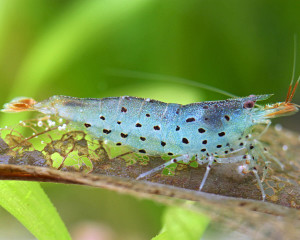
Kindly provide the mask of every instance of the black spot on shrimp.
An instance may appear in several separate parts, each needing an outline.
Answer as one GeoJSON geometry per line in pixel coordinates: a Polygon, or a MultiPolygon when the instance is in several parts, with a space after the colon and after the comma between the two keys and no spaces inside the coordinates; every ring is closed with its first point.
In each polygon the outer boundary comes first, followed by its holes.
{"type": "Polygon", "coordinates": [[[206,130],[202,128],[199,128],[198,131],[199,133],[203,133],[207,131],[206,130]]]}
{"type": "Polygon", "coordinates": [[[217,134],[220,136],[221,137],[225,136],[225,132],[221,132],[217,134]]]}
{"type": "Polygon", "coordinates": [[[127,138],[128,136],[128,134],[122,133],[119,135],[123,138],[127,138]]]}
{"type": "Polygon", "coordinates": [[[160,127],[158,126],[154,126],[154,128],[153,126],[154,130],[160,130],[160,127]]]}
{"type": "Polygon", "coordinates": [[[142,141],[146,141],[146,138],[144,137],[140,137],[141,142],[142,141]]]}
{"type": "Polygon", "coordinates": [[[194,122],[195,120],[195,118],[190,118],[186,119],[186,122],[194,122]]]}
{"type": "Polygon", "coordinates": [[[108,134],[112,133],[111,132],[111,130],[105,129],[103,129],[103,133],[108,134]]]}
{"type": "Polygon", "coordinates": [[[229,121],[230,119],[231,118],[227,115],[224,116],[224,117],[226,121],[229,121]]]}

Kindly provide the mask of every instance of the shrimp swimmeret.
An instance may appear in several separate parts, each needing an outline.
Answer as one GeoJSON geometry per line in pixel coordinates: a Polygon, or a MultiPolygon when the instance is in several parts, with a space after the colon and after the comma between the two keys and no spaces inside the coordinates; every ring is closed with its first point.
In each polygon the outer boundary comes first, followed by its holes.
{"type": "Polygon", "coordinates": [[[138,176],[138,180],[156,172],[177,161],[188,162],[193,156],[199,164],[207,164],[206,171],[199,188],[202,189],[208,176],[211,166],[214,162],[225,163],[240,162],[244,164],[243,172],[252,171],[256,178],[262,194],[262,199],[265,200],[265,193],[259,176],[256,167],[259,158],[262,158],[267,166],[266,156],[278,163],[283,168],[282,164],[265,150],[259,139],[271,123],[270,119],[296,113],[299,106],[291,102],[298,84],[299,78],[294,87],[290,86],[286,101],[262,106],[258,106],[255,102],[267,99],[271,95],[251,95],[247,97],[235,98],[219,101],[209,101],[194,103],[186,105],[160,102],[155,100],[124,96],[98,99],[92,98],[77,98],[65,96],[54,96],[41,102],[37,102],[30,98],[18,98],[5,105],[4,112],[38,111],[44,114],[57,116],[75,123],[78,128],[84,129],[95,138],[110,141],[118,146],[125,145],[142,154],[153,155],[164,155],[175,156],[170,161],[138,176]],[[255,125],[266,125],[266,129],[257,136],[251,134],[255,125]]]}

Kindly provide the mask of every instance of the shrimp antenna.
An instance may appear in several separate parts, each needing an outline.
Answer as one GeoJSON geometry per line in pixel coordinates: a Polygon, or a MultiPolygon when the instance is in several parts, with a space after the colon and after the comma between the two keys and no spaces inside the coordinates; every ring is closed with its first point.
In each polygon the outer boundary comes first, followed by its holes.
{"type": "Polygon", "coordinates": [[[286,103],[291,102],[296,90],[299,83],[300,77],[300,75],[298,78],[293,88],[293,84],[295,77],[296,61],[297,43],[297,36],[295,33],[294,38],[294,48],[293,65],[292,78],[290,83],[287,95],[285,102],[286,103]]]}
{"type": "Polygon", "coordinates": [[[139,78],[150,80],[166,81],[173,82],[181,83],[197,87],[221,94],[230,97],[236,98],[237,96],[226,91],[219,89],[215,87],[211,86],[191,80],[179,77],[164,75],[150,73],[137,71],[122,69],[112,69],[108,70],[108,75],[111,75],[125,77],[136,78],[141,79],[139,78]]]}

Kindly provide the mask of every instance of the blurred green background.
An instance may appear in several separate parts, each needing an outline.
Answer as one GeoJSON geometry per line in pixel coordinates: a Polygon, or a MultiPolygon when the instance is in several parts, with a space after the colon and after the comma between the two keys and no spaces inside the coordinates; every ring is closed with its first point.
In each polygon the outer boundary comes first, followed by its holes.
{"type": "MultiPolygon", "coordinates": [[[[40,100],[59,94],[81,97],[102,97],[126,95],[153,98],[169,102],[188,103],[196,101],[224,99],[227,97],[183,84],[115,76],[113,69],[133,70],[187,78],[214,86],[240,96],[255,94],[274,93],[271,102],[284,100],[292,73],[294,45],[293,40],[294,34],[298,35],[298,44],[296,71],[296,76],[300,74],[300,0],[282,0],[187,0],[92,0],[88,1],[78,0],[52,1],[38,0],[0,0],[0,105],[18,96],[28,96],[40,100]]],[[[164,208],[150,201],[140,200],[99,189],[49,184],[42,184],[46,191],[57,208],[69,229],[82,222],[93,221],[105,225],[115,233],[117,239],[150,239],[160,230],[160,217],[164,208]]],[[[1,126],[12,125],[31,116],[27,114],[2,114],[0,116],[1,126]]],[[[278,120],[290,129],[299,130],[299,115],[278,120]]],[[[19,234],[16,230],[10,231],[6,225],[0,224],[0,233],[19,234]]],[[[4,211],[0,209],[0,219],[1,223],[11,218],[4,211]]],[[[22,234],[27,231],[19,225],[15,229],[19,229],[22,234]]],[[[300,103],[300,94],[296,95],[294,102],[300,103]]],[[[11,219],[9,223],[17,225],[17,220],[11,219]]],[[[6,239],[4,234],[0,239],[6,239]]],[[[29,234],[25,239],[31,238],[29,234]]]]}

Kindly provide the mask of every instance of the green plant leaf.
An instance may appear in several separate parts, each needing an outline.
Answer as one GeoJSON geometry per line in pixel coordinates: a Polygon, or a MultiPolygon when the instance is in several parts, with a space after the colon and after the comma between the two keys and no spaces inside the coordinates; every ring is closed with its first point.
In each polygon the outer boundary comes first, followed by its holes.
{"type": "Polygon", "coordinates": [[[36,238],[45,240],[50,239],[71,239],[69,234],[59,215],[47,196],[39,184],[40,183],[32,182],[1,181],[0,182],[0,205],[17,218],[36,238]]]}
{"type": "Polygon", "coordinates": [[[169,240],[180,239],[191,240],[200,239],[200,238],[204,232],[210,221],[210,220],[207,216],[181,208],[175,207],[170,207],[166,209],[163,218],[163,226],[162,230],[160,234],[153,238],[153,240],[169,240]]]}

